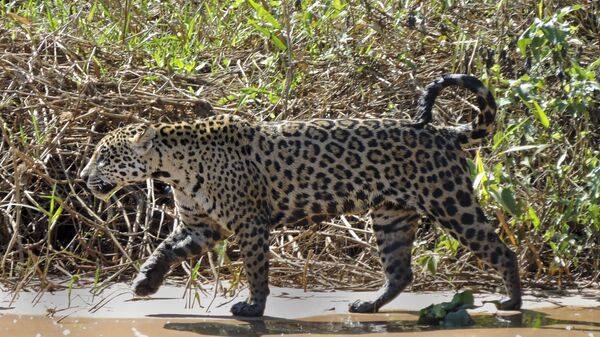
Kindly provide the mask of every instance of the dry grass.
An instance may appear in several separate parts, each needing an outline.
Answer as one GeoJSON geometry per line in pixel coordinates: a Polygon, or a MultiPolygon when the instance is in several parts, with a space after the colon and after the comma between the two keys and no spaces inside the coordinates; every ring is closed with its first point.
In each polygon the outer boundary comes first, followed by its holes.
{"type": "MultiPolygon", "coordinates": [[[[518,36],[533,20],[535,8],[523,2],[510,5],[469,1],[441,10],[442,2],[429,5],[406,2],[407,7],[361,2],[346,6],[343,17],[306,19],[315,25],[307,28],[301,12],[289,7],[278,18],[283,27],[273,30],[288,47],[282,52],[268,39],[250,30],[247,18],[258,16],[247,3],[234,10],[211,3],[198,2],[188,18],[181,18],[158,4],[146,10],[141,3],[128,7],[112,1],[100,1],[105,11],[90,20],[91,5],[35,3],[34,8],[60,13],[60,5],[71,8],[51,29],[48,17],[28,17],[25,3],[9,2],[0,25],[0,120],[3,140],[0,144],[0,244],[2,281],[12,290],[34,285],[46,290],[92,279],[95,285],[129,278],[172,227],[174,209],[166,187],[156,183],[126,188],[105,204],[93,198],[78,175],[98,140],[108,131],[130,122],[187,120],[226,112],[257,120],[387,116],[407,119],[413,115],[420,88],[439,75],[448,72],[491,74],[490,67],[496,63],[505,78],[514,78],[526,70],[526,61],[519,58],[513,46],[518,36]],[[147,44],[155,36],[181,37],[193,16],[204,20],[183,45],[195,46],[191,56],[181,56],[182,62],[194,62],[193,71],[179,70],[173,60],[186,53],[180,49],[147,44]],[[101,44],[97,33],[115,29],[101,44]],[[153,59],[162,47],[169,56],[153,59]],[[216,13],[206,12],[211,5],[216,13]]],[[[347,216],[306,228],[280,228],[272,231],[272,283],[285,286],[358,289],[377,288],[383,280],[367,216],[347,216]]],[[[464,281],[471,286],[489,287],[484,280],[497,279],[494,273],[481,272],[482,266],[468,254],[457,255],[452,240],[440,235],[440,230],[424,223],[415,250],[416,280],[412,288],[460,287],[464,281]],[[436,274],[428,272],[432,255],[439,259],[436,274]]],[[[198,273],[194,273],[195,260],[174,271],[200,281],[214,279],[216,270],[235,283],[241,268],[234,239],[212,255],[212,269],[203,257],[198,273]]],[[[437,123],[464,122],[470,106],[455,93],[447,93],[439,100],[437,123]]],[[[525,269],[536,264],[540,271],[551,257],[542,239],[531,236],[528,249],[519,249],[525,269]],[[533,253],[535,261],[524,257],[533,253]]],[[[525,277],[551,284],[557,280],[548,274],[525,273],[525,277]]],[[[595,57],[585,49],[582,58],[591,62],[595,57]]],[[[561,4],[547,4],[549,13],[561,4]]],[[[574,281],[572,270],[565,281],[574,281]]],[[[585,16],[580,22],[595,22],[585,16]]],[[[595,275],[581,274],[589,281],[595,275]]],[[[489,211],[497,208],[487,203],[489,211]]],[[[500,122],[508,119],[501,113],[500,122]]]]}

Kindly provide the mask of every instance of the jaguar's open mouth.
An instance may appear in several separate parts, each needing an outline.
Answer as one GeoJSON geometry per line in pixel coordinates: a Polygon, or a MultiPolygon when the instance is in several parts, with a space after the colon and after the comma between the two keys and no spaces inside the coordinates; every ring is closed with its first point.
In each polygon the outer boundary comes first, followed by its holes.
{"type": "Polygon", "coordinates": [[[104,199],[117,189],[117,184],[112,183],[104,181],[100,179],[92,181],[88,181],[87,185],[88,187],[92,192],[95,196],[101,199],[104,199]]]}

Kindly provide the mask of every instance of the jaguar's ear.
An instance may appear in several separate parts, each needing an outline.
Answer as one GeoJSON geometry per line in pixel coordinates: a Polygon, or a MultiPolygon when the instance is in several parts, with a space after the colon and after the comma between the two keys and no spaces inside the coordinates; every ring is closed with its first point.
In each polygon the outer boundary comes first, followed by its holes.
{"type": "Polygon", "coordinates": [[[136,135],[131,139],[133,150],[139,155],[144,155],[152,148],[153,144],[156,134],[156,130],[152,126],[148,125],[144,125],[138,130],[136,135]]]}

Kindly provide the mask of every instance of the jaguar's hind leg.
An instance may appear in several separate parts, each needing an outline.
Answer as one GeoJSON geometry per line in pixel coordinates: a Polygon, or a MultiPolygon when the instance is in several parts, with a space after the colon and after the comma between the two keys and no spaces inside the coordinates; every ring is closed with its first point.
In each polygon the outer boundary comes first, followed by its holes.
{"type": "Polygon", "coordinates": [[[412,280],[411,257],[411,250],[417,223],[419,218],[418,213],[413,209],[404,209],[392,204],[385,204],[372,211],[373,227],[378,247],[378,251],[386,278],[385,284],[380,291],[379,296],[373,301],[363,301],[359,300],[351,304],[349,308],[350,312],[369,313],[377,312],[381,306],[385,305],[397,296],[412,280]]]}
{"type": "Polygon", "coordinates": [[[433,217],[467,248],[473,252],[476,256],[491,266],[500,273],[508,290],[509,299],[501,304],[498,308],[508,310],[519,309],[522,303],[521,296],[521,285],[519,275],[517,256],[508,246],[501,241],[493,226],[487,220],[472,191],[470,179],[466,178],[464,187],[457,185],[453,187],[451,192],[437,200],[430,200],[428,207],[423,210],[433,217]]]}

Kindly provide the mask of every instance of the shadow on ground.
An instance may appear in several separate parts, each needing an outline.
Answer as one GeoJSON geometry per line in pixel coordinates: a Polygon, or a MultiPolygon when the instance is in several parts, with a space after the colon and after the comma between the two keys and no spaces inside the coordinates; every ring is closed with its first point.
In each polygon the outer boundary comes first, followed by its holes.
{"type": "MultiPolygon", "coordinates": [[[[266,335],[301,334],[357,335],[375,333],[389,333],[412,332],[438,330],[442,328],[437,327],[418,325],[415,320],[373,321],[356,321],[349,317],[342,322],[316,322],[268,317],[257,319],[244,319],[238,318],[242,323],[203,322],[195,323],[168,323],[164,325],[164,329],[191,332],[202,335],[219,336],[247,336],[256,337],[266,335]]],[[[554,328],[558,325],[569,326],[568,330],[595,331],[600,331],[600,323],[581,320],[564,320],[552,318],[546,313],[530,310],[523,310],[514,314],[504,315],[475,315],[473,318],[476,324],[468,328],[514,328],[518,327],[527,328],[554,328]]],[[[401,313],[418,316],[418,312],[405,311],[401,313]]],[[[157,315],[155,317],[177,317],[179,316],[157,315]]],[[[216,318],[208,316],[196,316],[200,318],[216,318]]]]}

